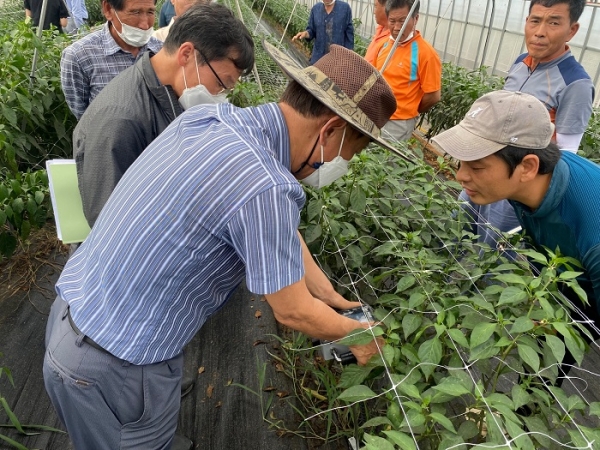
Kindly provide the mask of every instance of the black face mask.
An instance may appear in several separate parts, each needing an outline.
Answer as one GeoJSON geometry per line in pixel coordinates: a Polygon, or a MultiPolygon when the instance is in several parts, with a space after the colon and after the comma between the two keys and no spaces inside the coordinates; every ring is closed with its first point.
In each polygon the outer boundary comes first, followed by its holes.
{"type": "MultiPolygon", "coordinates": [[[[312,156],[316,148],[319,141],[320,135],[319,135],[316,140],[314,145],[308,157],[301,165],[297,171],[292,172],[293,176],[299,173],[304,167],[308,165],[308,162],[312,156]]],[[[318,169],[322,164],[322,162],[316,162],[309,166],[315,169],[318,169]]]]}

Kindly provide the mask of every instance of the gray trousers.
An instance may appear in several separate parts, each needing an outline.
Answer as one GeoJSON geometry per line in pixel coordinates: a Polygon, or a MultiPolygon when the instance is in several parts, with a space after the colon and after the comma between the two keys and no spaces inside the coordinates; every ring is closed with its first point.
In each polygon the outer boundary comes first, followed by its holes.
{"type": "Polygon", "coordinates": [[[383,126],[382,131],[382,137],[385,139],[389,139],[388,133],[397,141],[401,142],[406,141],[411,138],[412,134],[417,122],[419,117],[411,118],[413,119],[399,120],[390,120],[383,126]]]}
{"type": "Polygon", "coordinates": [[[77,334],[70,325],[67,315],[67,303],[58,297],[53,304],[47,327],[46,340],[47,347],[43,367],[45,387],[60,418],[66,427],[76,450],[170,450],[176,428],[180,404],[180,389],[183,360],[182,353],[167,361],[146,365],[134,365],[89,345],[81,334],[77,334]]]}

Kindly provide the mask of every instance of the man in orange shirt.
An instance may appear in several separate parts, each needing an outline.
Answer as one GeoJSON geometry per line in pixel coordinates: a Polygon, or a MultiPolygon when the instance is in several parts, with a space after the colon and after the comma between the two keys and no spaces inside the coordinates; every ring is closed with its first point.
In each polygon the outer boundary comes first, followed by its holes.
{"type": "Polygon", "coordinates": [[[374,0],[374,14],[377,25],[374,35],[370,44],[369,45],[365,54],[365,60],[374,65],[378,50],[382,43],[390,36],[390,32],[387,26],[387,17],[385,9],[386,0],[374,0]]]}
{"type": "Polygon", "coordinates": [[[415,29],[418,19],[418,4],[410,18],[409,13],[414,0],[387,0],[385,8],[390,32],[390,37],[379,47],[375,61],[375,67],[379,70],[394,92],[398,107],[388,123],[383,127],[384,134],[390,135],[398,141],[403,141],[410,138],[416,124],[419,114],[427,111],[441,99],[441,61],[435,49],[415,29]],[[405,22],[409,22],[399,39],[399,43],[386,68],[381,70],[402,27],[405,22]]]}

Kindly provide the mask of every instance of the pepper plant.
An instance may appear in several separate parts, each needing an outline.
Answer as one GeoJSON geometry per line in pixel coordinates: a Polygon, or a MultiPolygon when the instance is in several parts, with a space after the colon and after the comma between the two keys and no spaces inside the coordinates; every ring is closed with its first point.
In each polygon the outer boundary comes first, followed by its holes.
{"type": "MultiPolygon", "coordinates": [[[[585,303],[585,293],[577,286],[578,262],[552,250],[542,254],[524,245],[517,258],[508,259],[496,250],[479,244],[465,227],[467,218],[456,201],[456,183],[440,180],[432,168],[420,162],[408,163],[381,151],[364,152],[353,159],[350,174],[323,190],[309,190],[302,228],[305,240],[321,266],[348,299],[358,299],[373,306],[378,324],[372,332],[385,342],[380,356],[364,367],[352,365],[343,368],[335,394],[338,405],[363,405],[362,437],[365,449],[407,449],[486,448],[559,448],[565,443],[579,448],[600,441],[600,430],[583,424],[580,418],[600,415],[600,403],[590,403],[578,395],[567,395],[560,385],[562,370],[558,369],[567,351],[581,364],[586,346],[581,334],[587,331],[569,318],[570,305],[558,292],[562,284],[569,285],[585,303]],[[531,260],[543,268],[539,271],[529,264],[531,260]]],[[[369,342],[374,335],[363,331],[343,340],[347,343],[369,342]]],[[[505,238],[517,245],[519,236],[505,238]]],[[[347,430],[353,436],[356,423],[347,430]]]]}

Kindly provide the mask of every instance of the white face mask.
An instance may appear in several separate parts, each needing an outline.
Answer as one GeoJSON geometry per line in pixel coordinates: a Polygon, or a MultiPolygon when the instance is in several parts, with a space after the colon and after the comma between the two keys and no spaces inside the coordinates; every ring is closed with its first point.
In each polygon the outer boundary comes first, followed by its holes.
{"type": "MultiPolygon", "coordinates": [[[[413,31],[402,41],[398,43],[400,44],[404,43],[408,41],[414,37],[414,31],[413,31]]],[[[395,38],[394,38],[390,35],[389,39],[393,41],[395,41],[395,38]]]]}
{"type": "Polygon", "coordinates": [[[142,47],[147,44],[151,37],[154,31],[152,27],[147,30],[143,30],[139,28],[133,27],[123,23],[118,16],[115,9],[115,15],[121,24],[122,30],[120,34],[115,27],[115,31],[123,41],[127,44],[137,48],[142,47]]]}
{"type": "Polygon", "coordinates": [[[188,89],[184,68],[182,67],[185,88],[179,99],[179,102],[184,110],[186,110],[194,106],[201,104],[211,104],[224,103],[228,102],[226,93],[222,93],[214,95],[209,92],[208,90],[201,82],[198,70],[197,59],[195,51],[194,52],[194,56],[196,65],[196,69],[199,85],[188,89]]]}
{"type": "Polygon", "coordinates": [[[321,165],[312,174],[301,180],[301,182],[309,186],[317,188],[321,188],[330,184],[347,173],[348,171],[348,161],[341,157],[341,152],[345,137],[346,128],[344,128],[343,134],[339,149],[338,154],[332,161],[327,162],[323,162],[323,154],[324,150],[321,144],[321,165]]]}

